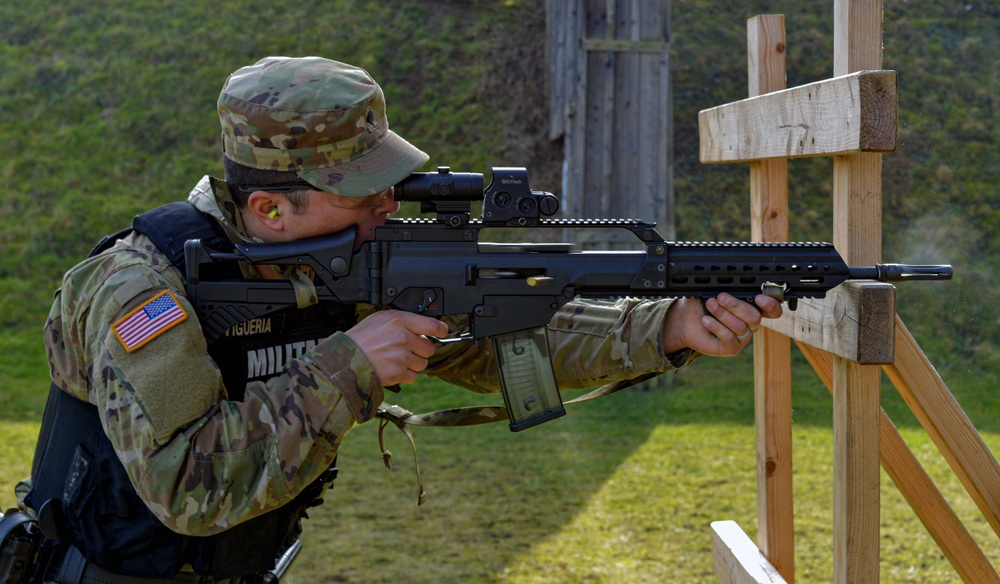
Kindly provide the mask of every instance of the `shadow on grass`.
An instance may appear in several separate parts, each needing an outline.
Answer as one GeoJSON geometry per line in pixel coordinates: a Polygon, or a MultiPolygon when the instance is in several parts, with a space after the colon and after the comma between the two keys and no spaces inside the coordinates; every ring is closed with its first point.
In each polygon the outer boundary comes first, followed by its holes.
{"type": "MultiPolygon", "coordinates": [[[[376,422],[363,425],[350,432],[339,457],[340,477],[324,505],[311,510],[304,538],[305,547],[292,572],[300,582],[464,582],[523,581],[524,565],[545,564],[534,555],[564,545],[564,538],[586,538],[571,552],[582,566],[616,566],[618,557],[609,560],[579,556],[596,532],[614,540],[615,518],[632,517],[629,510],[609,507],[605,518],[594,508],[628,496],[632,487],[637,501],[649,500],[639,489],[659,489],[682,512],[647,510],[679,522],[645,529],[661,538],[680,528],[667,542],[633,542],[633,546],[665,565],[686,554],[703,554],[701,532],[722,506],[732,510],[717,517],[740,517],[745,530],[754,531],[754,413],[752,350],[730,359],[703,358],[688,370],[664,376],[644,388],[631,389],[596,401],[570,406],[566,417],[519,433],[510,433],[505,423],[465,428],[416,428],[415,435],[427,497],[425,505],[416,506],[417,486],[409,444],[394,427],[386,428],[387,445],[394,454],[392,471],[383,468],[376,422]],[[666,546],[690,546],[678,555],[664,556],[666,546]],[[633,473],[651,473],[631,480],[633,473]],[[656,462],[648,463],[653,448],[656,462]]],[[[1,345],[5,376],[2,392],[9,405],[0,414],[0,422],[40,418],[47,383],[44,356],[28,341],[7,340],[1,345]]],[[[793,402],[795,427],[830,428],[832,418],[831,397],[798,353],[794,351],[793,402]]],[[[997,400],[987,393],[989,378],[969,371],[947,371],[944,379],[960,378],[951,388],[980,431],[1000,432],[997,400]]],[[[415,411],[501,401],[498,396],[480,396],[432,381],[423,381],[390,398],[415,411]]],[[[900,429],[920,426],[889,384],[882,391],[884,407],[900,429]]],[[[691,560],[696,581],[711,581],[710,560],[691,560]]],[[[566,581],[568,566],[552,566],[555,571],[566,581]]]]}
{"type": "MultiPolygon", "coordinates": [[[[578,529],[579,522],[594,523],[595,508],[608,500],[607,490],[619,488],[623,474],[651,472],[628,461],[649,456],[649,448],[667,448],[660,454],[669,471],[655,477],[664,496],[683,497],[670,491],[683,483],[690,490],[681,506],[695,505],[702,494],[716,499],[704,502],[707,510],[716,511],[721,503],[747,513],[745,529],[753,531],[755,454],[752,352],[726,360],[702,359],[691,370],[666,376],[660,384],[569,407],[566,417],[520,433],[510,433],[505,423],[466,428],[415,428],[418,454],[428,494],[425,505],[416,506],[416,483],[409,444],[393,427],[386,430],[394,464],[391,472],[382,467],[375,424],[363,425],[350,433],[340,454],[341,475],[327,505],[315,509],[306,527],[306,546],[294,572],[309,582],[412,582],[503,581],[513,574],[540,550],[560,545],[552,542],[578,529]],[[718,482],[733,484],[724,488],[733,501],[719,500],[718,482]],[[359,571],[357,558],[370,558],[372,569],[359,571]],[[664,447],[663,434],[671,437],[664,447]]],[[[796,363],[793,378],[794,423],[799,427],[830,428],[832,419],[831,396],[804,362],[796,363]]],[[[491,399],[427,381],[404,392],[397,401],[415,411],[479,403],[491,399]]],[[[919,426],[895,391],[889,385],[883,391],[883,401],[898,427],[919,426]]],[[[654,557],[673,542],[656,542],[654,557]]],[[[565,567],[551,567],[564,579],[538,581],[566,581],[565,567]]],[[[996,422],[981,423],[987,431],[998,431],[996,422]]],[[[624,511],[608,509],[608,514],[620,516],[624,511]]],[[[684,527],[698,532],[704,525],[684,527]]],[[[636,491],[637,500],[649,494],[636,491]]]]}
{"type": "MultiPolygon", "coordinates": [[[[394,453],[392,472],[383,467],[377,444],[377,427],[371,423],[350,432],[339,457],[340,476],[328,504],[316,509],[307,523],[306,548],[295,570],[296,577],[312,582],[483,582],[493,580],[521,554],[528,553],[533,545],[565,527],[636,449],[643,445],[663,417],[649,410],[660,407],[663,397],[652,392],[634,394],[630,392],[568,408],[568,416],[518,433],[511,433],[505,422],[466,428],[415,428],[418,455],[427,492],[426,504],[416,506],[417,486],[409,444],[394,427],[386,428],[389,449],[394,453]],[[370,559],[370,569],[358,571],[359,558],[370,559]]],[[[430,382],[414,391],[405,390],[397,401],[414,411],[475,403],[497,403],[496,396],[479,396],[430,382]],[[423,400],[428,391],[438,395],[423,400]]]]}

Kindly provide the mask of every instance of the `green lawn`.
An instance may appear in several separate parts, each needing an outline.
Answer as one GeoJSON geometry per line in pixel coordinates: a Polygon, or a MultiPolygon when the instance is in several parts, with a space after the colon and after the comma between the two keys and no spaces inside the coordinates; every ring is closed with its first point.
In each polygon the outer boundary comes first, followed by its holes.
{"type": "MultiPolygon", "coordinates": [[[[351,432],[339,460],[341,475],[326,504],[313,510],[306,524],[305,547],[293,569],[296,582],[712,582],[710,522],[734,519],[752,539],[756,537],[756,494],[751,359],[748,353],[732,359],[703,361],[651,389],[633,390],[570,408],[568,416],[515,435],[502,424],[461,429],[416,428],[417,449],[428,497],[424,506],[416,506],[417,489],[409,443],[392,427],[386,429],[389,448],[394,452],[392,471],[382,467],[375,424],[364,425],[351,432]]],[[[829,395],[802,363],[796,363],[794,447],[797,578],[801,583],[832,580],[832,437],[829,395]]],[[[886,475],[882,477],[881,576],[887,582],[955,582],[958,577],[886,475]]],[[[1000,564],[1000,544],[922,429],[902,415],[894,415],[902,434],[995,566],[1000,564]]],[[[38,422],[5,419],[0,424],[5,439],[0,447],[0,503],[9,506],[14,482],[28,472],[38,422]]],[[[415,410],[480,403],[484,398],[425,380],[393,398],[415,410]]],[[[971,413],[993,453],[1000,451],[1000,435],[988,412],[976,407],[971,413]]],[[[894,390],[886,388],[883,399],[888,412],[900,407],[894,390]]]]}
{"type": "MultiPolygon", "coordinates": [[[[317,509],[307,529],[307,545],[294,570],[301,581],[316,582],[712,582],[710,522],[735,519],[752,539],[756,537],[756,484],[751,372],[745,355],[725,363],[705,360],[661,389],[629,392],[572,408],[566,418],[514,435],[502,425],[468,429],[417,429],[419,456],[428,494],[427,503],[417,508],[409,447],[402,437],[391,437],[396,463],[391,473],[381,466],[374,426],[360,427],[342,452],[340,477],[330,504],[317,509]]],[[[797,577],[802,583],[832,580],[832,436],[828,393],[803,370],[805,380],[797,385],[794,446],[797,577]]],[[[957,575],[883,471],[882,478],[882,581],[955,582],[957,575]]],[[[995,536],[922,429],[905,425],[900,431],[993,563],[1000,566],[1000,547],[995,536]]],[[[994,453],[1000,449],[1000,434],[991,431],[983,436],[994,453]]],[[[462,397],[428,399],[430,408],[462,397]]],[[[453,390],[426,386],[419,391],[451,394],[453,390]]]]}

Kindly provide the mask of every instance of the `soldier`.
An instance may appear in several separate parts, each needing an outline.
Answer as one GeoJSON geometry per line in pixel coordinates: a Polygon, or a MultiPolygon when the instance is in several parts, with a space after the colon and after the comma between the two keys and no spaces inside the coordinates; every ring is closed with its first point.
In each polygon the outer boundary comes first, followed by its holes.
{"type": "MultiPolygon", "coordinates": [[[[428,156],[389,129],[382,90],[364,70],[326,59],[270,57],[232,73],[218,97],[225,180],[204,176],[184,203],[175,203],[138,216],[131,229],[67,272],[44,330],[53,383],[31,480],[18,487],[22,509],[37,516],[53,559],[48,576],[96,582],[200,581],[262,582],[280,556],[297,547],[302,513],[318,499],[333,478],[336,453],[349,428],[376,416],[386,386],[412,383],[420,371],[481,393],[500,390],[492,355],[468,342],[441,347],[428,338],[453,335],[466,324],[459,318],[439,319],[376,307],[317,304],[313,282],[303,270],[242,265],[242,278],[287,278],[296,290],[299,307],[237,325],[209,346],[184,291],[183,241],[197,237],[221,245],[239,242],[281,242],[357,228],[357,243],[366,242],[398,207],[392,187],[427,162],[428,156]]],[[[573,302],[550,322],[550,344],[561,388],[574,390],[683,367],[698,354],[734,355],[744,347],[762,319],[780,316],[780,303],[762,295],[755,306],[725,294],[712,300],[573,302]]]]}

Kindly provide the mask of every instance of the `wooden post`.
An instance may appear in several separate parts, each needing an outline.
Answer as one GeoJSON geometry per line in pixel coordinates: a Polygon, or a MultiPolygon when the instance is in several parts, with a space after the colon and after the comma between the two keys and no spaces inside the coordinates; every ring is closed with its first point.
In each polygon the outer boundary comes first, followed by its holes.
{"type": "MultiPolygon", "coordinates": [[[[656,223],[660,233],[670,241],[675,234],[672,186],[672,140],[669,51],[669,2],[658,0],[546,0],[548,23],[551,38],[548,53],[551,60],[552,100],[550,104],[550,139],[565,136],[561,210],[565,218],[639,217],[656,223]]],[[[625,230],[566,229],[562,236],[584,247],[607,249],[634,249],[637,240],[625,230]]],[[[548,190],[556,185],[538,185],[548,190]]]]}
{"type": "MultiPolygon", "coordinates": [[[[834,581],[843,584],[875,583],[879,581],[880,475],[879,471],[880,393],[881,370],[878,366],[861,365],[836,356],[834,360],[833,392],[834,424],[834,581]]],[[[873,265],[881,260],[881,217],[882,203],[881,180],[881,154],[862,153],[834,157],[833,178],[834,243],[849,265],[873,265]]],[[[877,70],[882,68],[882,0],[834,0],[834,77],[864,70],[877,70]]]]}
{"type": "MultiPolygon", "coordinates": [[[[757,436],[758,544],[763,554],[787,582],[794,582],[794,538],[792,472],[792,455],[791,360],[789,339],[783,334],[764,328],[756,333],[754,340],[755,408],[757,436]]],[[[787,160],[782,158],[750,162],[751,230],[753,240],[765,242],[788,242],[787,160]]],[[[785,89],[785,40],[784,17],[780,15],[761,15],[747,20],[749,97],[785,89]]]]}

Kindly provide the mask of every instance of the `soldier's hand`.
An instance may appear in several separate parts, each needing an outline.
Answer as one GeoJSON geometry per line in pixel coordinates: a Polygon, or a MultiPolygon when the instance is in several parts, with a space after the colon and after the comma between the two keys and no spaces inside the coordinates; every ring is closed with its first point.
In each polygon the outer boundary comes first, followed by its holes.
{"type": "Polygon", "coordinates": [[[729,294],[723,293],[716,298],[706,300],[704,304],[697,298],[680,298],[670,307],[664,328],[663,345],[665,354],[687,347],[706,355],[719,356],[729,356],[738,354],[758,329],[763,318],[779,318],[782,313],[781,304],[773,298],[759,294],[752,304],[740,300],[729,294]]]}
{"type": "Polygon", "coordinates": [[[449,333],[447,325],[436,319],[402,311],[388,310],[377,312],[367,317],[350,329],[346,333],[365,354],[373,365],[380,382],[385,386],[415,382],[418,373],[427,367],[429,357],[435,353],[435,345],[427,336],[445,336],[449,333]]]}

